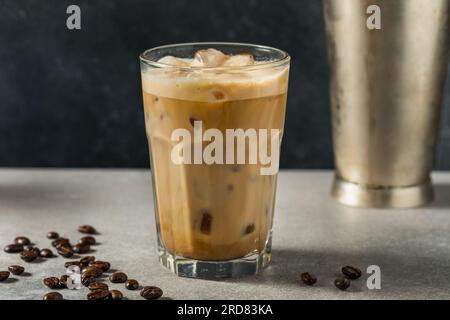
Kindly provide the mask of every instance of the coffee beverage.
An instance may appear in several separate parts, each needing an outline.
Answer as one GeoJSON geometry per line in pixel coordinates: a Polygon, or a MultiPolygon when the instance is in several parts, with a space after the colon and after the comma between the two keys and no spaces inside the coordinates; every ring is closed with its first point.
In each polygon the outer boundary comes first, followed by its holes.
{"type": "MultiPolygon", "coordinates": [[[[227,138],[231,130],[241,129],[246,132],[263,129],[277,133],[273,140],[268,141],[269,149],[281,140],[284,125],[289,66],[288,62],[279,63],[246,53],[226,54],[216,49],[206,48],[197,51],[191,58],[168,56],[161,57],[156,63],[158,67],[150,68],[143,66],[142,76],[146,130],[151,152],[151,161],[156,201],[157,217],[162,245],[171,255],[198,260],[225,261],[244,257],[249,254],[264,252],[270,241],[275,198],[277,174],[262,174],[265,165],[251,160],[251,152],[257,148],[248,136],[244,140],[243,163],[238,161],[240,149],[236,144],[226,148],[224,144],[216,150],[218,158],[212,163],[204,157],[208,147],[205,141],[195,141],[196,133],[209,131],[227,138]],[[172,161],[179,142],[173,140],[173,135],[179,129],[195,138],[183,145],[181,162],[172,161]],[[196,156],[196,147],[204,147],[203,160],[196,156]]],[[[272,152],[278,156],[279,148],[272,152]]]]}

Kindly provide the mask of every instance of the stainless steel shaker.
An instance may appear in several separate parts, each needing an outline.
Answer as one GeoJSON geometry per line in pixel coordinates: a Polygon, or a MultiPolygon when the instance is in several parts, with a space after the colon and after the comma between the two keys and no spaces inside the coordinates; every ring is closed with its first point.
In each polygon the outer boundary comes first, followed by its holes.
{"type": "Polygon", "coordinates": [[[332,187],[332,195],[340,202],[352,206],[375,207],[414,207],[424,205],[433,199],[433,193],[430,175],[439,123],[440,109],[449,55],[449,24],[450,0],[324,0],[324,13],[326,25],[329,61],[331,69],[330,90],[331,94],[333,138],[336,170],[335,180],[332,187]],[[381,29],[369,29],[366,23],[369,16],[367,9],[371,4],[380,8],[381,29]]]}

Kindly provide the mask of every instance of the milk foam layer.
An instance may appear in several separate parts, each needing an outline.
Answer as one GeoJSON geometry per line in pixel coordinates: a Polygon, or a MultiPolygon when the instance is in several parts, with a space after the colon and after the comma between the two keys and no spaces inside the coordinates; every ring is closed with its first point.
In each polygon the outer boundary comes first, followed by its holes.
{"type": "Polygon", "coordinates": [[[260,98],[280,95],[287,92],[289,66],[285,65],[272,65],[265,61],[255,61],[253,56],[244,54],[238,55],[226,55],[215,49],[199,50],[192,59],[183,59],[170,56],[163,57],[158,62],[161,68],[147,68],[142,73],[143,90],[150,94],[163,97],[184,100],[206,102],[219,102],[260,98]]]}

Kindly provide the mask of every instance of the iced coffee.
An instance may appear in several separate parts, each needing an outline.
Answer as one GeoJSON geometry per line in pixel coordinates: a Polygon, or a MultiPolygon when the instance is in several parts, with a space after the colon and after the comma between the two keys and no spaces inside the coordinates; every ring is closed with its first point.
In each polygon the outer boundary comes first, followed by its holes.
{"type": "Polygon", "coordinates": [[[200,44],[168,46],[147,51],[141,56],[144,105],[146,130],[150,151],[159,246],[161,262],[180,275],[195,277],[223,277],[246,273],[255,273],[268,263],[270,256],[271,229],[273,220],[278,163],[269,163],[268,158],[278,162],[279,146],[283,132],[288,81],[289,57],[282,51],[265,47],[232,44],[200,44]]]}

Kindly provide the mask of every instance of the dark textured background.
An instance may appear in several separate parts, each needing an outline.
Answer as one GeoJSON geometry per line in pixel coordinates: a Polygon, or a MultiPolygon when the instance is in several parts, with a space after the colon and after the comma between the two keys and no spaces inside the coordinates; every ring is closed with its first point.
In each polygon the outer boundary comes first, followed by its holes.
{"type": "MultiPolygon", "coordinates": [[[[314,168],[333,168],[329,111],[328,78],[321,1],[317,0],[138,0],[0,0],[0,166],[115,167],[147,167],[148,158],[143,118],[138,55],[144,49],[168,43],[202,41],[232,41],[256,43],[278,47],[292,54],[292,63],[286,125],[281,162],[281,167],[314,168]],[[66,9],[69,4],[78,4],[82,11],[82,31],[69,31],[66,27],[66,9]]],[[[446,110],[437,159],[437,168],[450,170],[450,115],[446,110]]],[[[447,90],[446,105],[450,103],[450,90],[447,90]]]]}

